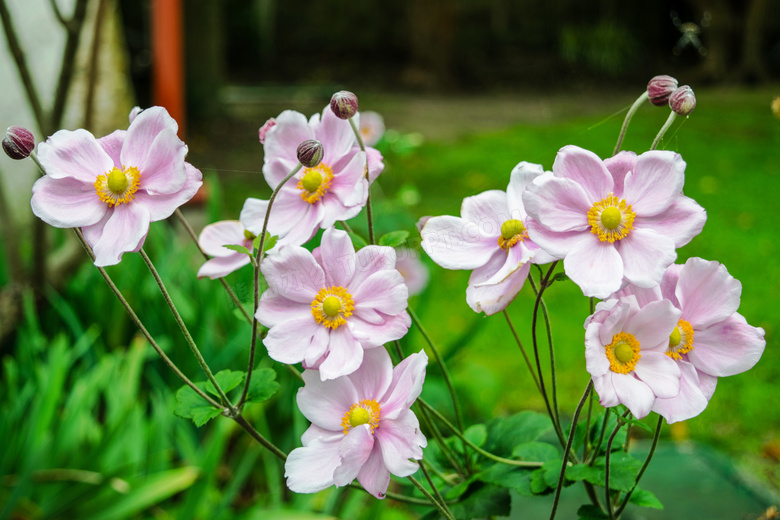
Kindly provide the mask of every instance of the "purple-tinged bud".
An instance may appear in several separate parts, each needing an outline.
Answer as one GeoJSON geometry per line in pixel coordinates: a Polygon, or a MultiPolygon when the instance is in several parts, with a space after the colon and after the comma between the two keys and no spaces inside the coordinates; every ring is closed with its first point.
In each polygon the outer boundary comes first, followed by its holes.
{"type": "Polygon", "coordinates": [[[678,88],[670,95],[669,102],[670,109],[680,116],[688,116],[694,109],[696,105],[696,101],[694,93],[690,86],[685,85],[678,88]]]}
{"type": "Polygon", "coordinates": [[[323,157],[323,147],[321,142],[317,140],[306,140],[299,145],[297,149],[297,158],[304,167],[308,168],[312,168],[318,165],[321,161],[323,157]]]}
{"type": "Polygon", "coordinates": [[[30,156],[35,147],[35,140],[33,134],[25,128],[17,126],[7,128],[5,136],[2,142],[2,147],[4,151],[11,159],[18,160],[24,159],[30,156]]]}
{"type": "Polygon", "coordinates": [[[264,144],[266,137],[267,133],[276,125],[276,118],[270,118],[265,122],[263,126],[261,126],[258,132],[258,137],[260,144],[264,144]]]}
{"type": "Polygon", "coordinates": [[[674,90],[678,88],[678,81],[673,77],[666,75],[660,75],[652,78],[647,86],[647,91],[650,102],[656,106],[662,106],[667,105],[670,96],[674,90]]]}
{"type": "Polygon", "coordinates": [[[333,95],[330,104],[331,109],[338,118],[346,120],[353,117],[358,110],[358,100],[356,95],[348,91],[339,91],[333,95]]]}

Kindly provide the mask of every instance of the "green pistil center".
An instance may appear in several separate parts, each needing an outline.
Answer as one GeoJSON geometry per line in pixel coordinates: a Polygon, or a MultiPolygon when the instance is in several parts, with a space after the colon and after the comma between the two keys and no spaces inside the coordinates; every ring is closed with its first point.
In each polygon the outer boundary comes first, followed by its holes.
{"type": "Polygon", "coordinates": [[[301,180],[302,185],[304,189],[310,193],[315,193],[321,184],[323,179],[321,173],[316,169],[306,169],[308,170],[301,180]]]}
{"type": "Polygon", "coordinates": [[[622,213],[617,207],[609,206],[603,210],[600,217],[602,223],[604,227],[610,230],[614,230],[620,225],[622,218],[622,213]]]}
{"type": "Polygon", "coordinates": [[[322,310],[325,314],[331,318],[337,316],[342,307],[341,301],[337,297],[333,296],[329,296],[324,299],[322,306],[322,310]]]}
{"type": "Polygon", "coordinates": [[[677,347],[681,343],[682,337],[679,327],[675,327],[669,338],[669,346],[672,348],[677,347]]]}
{"type": "Polygon", "coordinates": [[[617,359],[622,363],[626,363],[630,361],[634,356],[634,351],[630,345],[622,342],[617,344],[614,348],[614,354],[617,359]]]}
{"type": "Polygon", "coordinates": [[[115,194],[121,194],[127,189],[128,185],[128,180],[125,172],[117,168],[113,168],[111,172],[108,175],[107,180],[107,184],[110,191],[115,194]]]}
{"type": "Polygon", "coordinates": [[[369,411],[362,407],[356,407],[349,412],[349,424],[353,427],[369,423],[370,419],[369,411]]]}
{"type": "Polygon", "coordinates": [[[507,241],[511,239],[515,236],[523,233],[525,230],[523,223],[519,220],[515,219],[511,219],[504,222],[501,227],[501,235],[504,240],[507,241]]]}

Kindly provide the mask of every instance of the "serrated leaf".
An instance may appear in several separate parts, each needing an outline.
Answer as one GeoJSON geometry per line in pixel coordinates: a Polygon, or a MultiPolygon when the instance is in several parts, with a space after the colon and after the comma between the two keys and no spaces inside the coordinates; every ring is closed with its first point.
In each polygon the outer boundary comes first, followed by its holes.
{"type": "Polygon", "coordinates": [[[272,368],[260,368],[253,371],[252,377],[249,388],[246,401],[256,403],[264,402],[274,395],[279,389],[279,383],[275,381],[276,373],[272,368]]]}
{"type": "Polygon", "coordinates": [[[646,507],[658,509],[663,509],[663,505],[652,492],[642,489],[636,488],[632,494],[629,501],[632,503],[641,507],[646,507]]]}
{"type": "Polygon", "coordinates": [[[574,481],[584,480],[592,484],[599,485],[603,485],[604,481],[604,474],[603,469],[601,469],[584,464],[575,464],[575,465],[568,467],[566,473],[566,479],[574,481]]]}
{"type": "Polygon", "coordinates": [[[587,504],[580,507],[577,512],[578,520],[602,520],[608,518],[606,514],[598,507],[591,504],[587,504]]]}
{"type": "Polygon", "coordinates": [[[533,468],[527,468],[498,463],[492,465],[485,470],[478,474],[478,479],[486,483],[508,488],[519,494],[529,496],[534,494],[531,490],[531,474],[536,470],[533,468]]]}
{"type": "MultiPolygon", "coordinates": [[[[223,370],[214,375],[217,382],[221,388],[226,394],[243,382],[245,374],[241,371],[223,370]]],[[[220,397],[210,380],[206,384],[205,390],[216,397],[220,397]]]]}
{"type": "MultiPolygon", "coordinates": [[[[263,254],[275,246],[277,242],[279,237],[275,235],[272,235],[268,232],[266,232],[265,239],[263,246],[263,254]]],[[[253,241],[253,246],[254,250],[258,250],[260,246],[260,241],[261,241],[260,237],[256,237],[253,241]]]]}
{"type": "MultiPolygon", "coordinates": [[[[560,459],[556,460],[552,460],[544,463],[542,469],[546,485],[552,488],[557,487],[560,476],[562,461],[563,460],[560,459]]],[[[567,468],[566,475],[564,481],[569,480],[568,473],[569,468],[567,468]]]]}
{"type": "MultiPolygon", "coordinates": [[[[190,419],[199,427],[215,417],[221,415],[221,410],[212,406],[199,395],[194,390],[185,384],[176,393],[176,404],[174,412],[177,416],[187,419],[190,419]]],[[[203,390],[205,389],[205,383],[196,383],[196,385],[203,390]]]]}
{"type": "MultiPolygon", "coordinates": [[[[613,452],[610,457],[610,475],[609,485],[610,489],[622,491],[629,491],[634,485],[636,481],[636,477],[642,464],[639,460],[628,454],[623,452],[613,452]]],[[[605,457],[599,457],[595,462],[594,466],[605,472],[605,457]]],[[[602,485],[604,481],[602,478],[602,485]]]]}
{"type": "Polygon", "coordinates": [[[350,238],[356,251],[368,245],[366,241],[359,235],[353,232],[347,232],[350,238]]]}
{"type": "Polygon", "coordinates": [[[569,280],[569,278],[565,273],[561,272],[558,273],[557,273],[553,276],[552,280],[557,282],[561,282],[569,280]]]}
{"type": "Polygon", "coordinates": [[[382,236],[378,241],[378,245],[382,246],[397,247],[403,245],[406,241],[409,235],[409,232],[405,230],[396,230],[388,233],[382,236]]]}
{"type": "Polygon", "coordinates": [[[510,456],[517,445],[537,440],[542,435],[551,429],[552,425],[548,416],[528,410],[506,418],[497,418],[492,420],[486,425],[488,437],[485,446],[486,451],[505,457],[510,456]]]}
{"type": "Polygon", "coordinates": [[[544,463],[550,460],[561,460],[561,453],[558,448],[546,442],[532,441],[515,446],[512,452],[512,458],[527,461],[536,461],[544,463]]]}
{"type": "Polygon", "coordinates": [[[224,248],[241,253],[246,254],[251,256],[251,252],[245,247],[241,245],[231,244],[227,244],[229,245],[223,245],[224,248]]]}

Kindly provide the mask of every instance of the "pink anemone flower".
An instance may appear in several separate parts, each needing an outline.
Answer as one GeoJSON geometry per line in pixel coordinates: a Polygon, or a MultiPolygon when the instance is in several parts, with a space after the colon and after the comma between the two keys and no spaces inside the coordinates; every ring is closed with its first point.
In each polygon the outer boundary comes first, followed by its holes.
{"type": "Polygon", "coordinates": [[[381,139],[385,132],[385,126],[383,117],[379,113],[371,111],[365,111],[360,113],[359,114],[359,130],[365,146],[373,146],[381,139]]]}
{"type": "Polygon", "coordinates": [[[522,197],[528,212],[528,234],[534,242],[557,258],[563,258],[565,272],[582,290],[586,296],[605,298],[628,283],[647,288],[658,284],[666,267],[676,260],[676,249],[686,244],[702,230],[707,214],[695,201],[682,194],[685,164],[680,155],[666,151],[649,151],[638,156],[631,152],[624,152],[603,161],[593,153],[575,146],[566,146],[560,150],[554,162],[552,175],[539,176],[526,190],[522,197]]]}
{"type": "Polygon", "coordinates": [[[119,263],[123,253],[141,250],[151,222],[167,218],[178,208],[193,197],[202,184],[201,172],[184,161],[188,148],[177,136],[177,124],[162,107],[153,107],[143,111],[134,118],[127,131],[118,130],[100,139],[83,129],[72,131],[60,130],[39,146],[38,159],[47,174],[34,183],[31,204],[34,214],[52,226],[63,228],[81,227],[86,240],[96,254],[95,265],[105,266],[119,263]]]}
{"type": "Polygon", "coordinates": [[[656,400],[653,409],[671,423],[695,417],[705,409],[715,390],[718,377],[730,376],[749,370],[758,362],[765,348],[764,329],[750,325],[738,311],[742,284],[731,276],[721,263],[691,257],[684,265],[675,264],[667,267],[660,286],[649,290],[627,285],[618,295],[634,294],[641,306],[666,298],[681,311],[681,316],[667,342],[666,355],[676,362],[681,372],[681,389],[677,396],[656,400]]]}
{"type": "Polygon", "coordinates": [[[303,447],[293,449],[284,464],[288,488],[298,493],[313,493],[334,485],[346,486],[356,478],[364,488],[377,498],[385,498],[391,474],[401,477],[412,475],[418,468],[418,464],[409,459],[421,460],[427,442],[420,430],[418,420],[410,408],[421,392],[428,358],[424,352],[410,355],[394,368],[384,347],[367,351],[359,369],[351,374],[323,382],[315,370],[306,370],[303,374],[305,386],[298,391],[297,400],[300,411],[312,424],[302,436],[303,447]]]}
{"type": "Polygon", "coordinates": [[[586,320],[585,348],[586,366],[602,405],[609,408],[623,403],[636,418],[643,418],[650,412],[657,398],[674,398],[680,390],[680,371],[676,363],[665,354],[671,334],[681,314],[668,300],[653,302],[640,309],[635,297],[631,296],[598,303],[596,312],[586,320]]]}
{"type": "Polygon", "coordinates": [[[209,277],[213,279],[221,278],[250,263],[250,255],[226,248],[227,245],[237,245],[245,247],[251,253],[253,249],[253,242],[256,237],[243,228],[239,221],[220,221],[205,226],[199,235],[198,242],[202,250],[213,258],[205,262],[198,271],[197,278],[209,277]]]}
{"type": "Polygon", "coordinates": [[[317,368],[323,380],[332,379],[352,373],[360,366],[365,349],[371,349],[404,336],[412,322],[406,310],[408,291],[402,275],[395,269],[396,255],[393,247],[365,246],[356,253],[347,232],[330,228],[323,234],[321,246],[312,253],[299,246],[288,246],[262,260],[261,269],[270,289],[263,293],[256,315],[257,320],[270,329],[264,342],[272,359],[289,364],[303,362],[305,368],[317,368]]]}
{"type": "MultiPolygon", "coordinates": [[[[318,229],[326,229],[334,225],[336,221],[352,219],[361,211],[367,200],[369,183],[377,177],[384,167],[381,154],[373,148],[368,148],[365,155],[360,149],[349,121],[337,118],[328,105],[321,116],[316,113],[308,122],[303,114],[289,110],[282,112],[275,120],[275,124],[267,129],[264,138],[264,157],[263,174],[272,190],[298,165],[297,148],[304,140],[317,139],[323,144],[323,159],[316,167],[304,168],[281,188],[272,207],[268,228],[270,234],[279,236],[279,246],[290,244],[300,245],[312,238],[318,229]],[[366,153],[368,157],[369,171],[366,176],[366,153]]],[[[256,235],[261,232],[268,205],[268,200],[248,198],[239,216],[244,227],[256,235]]]]}
{"type": "Polygon", "coordinates": [[[420,232],[422,236],[422,247],[435,263],[447,269],[473,269],[466,292],[466,302],[475,311],[492,315],[505,309],[521,289],[528,275],[532,263],[543,264],[554,260],[529,237],[526,227],[527,216],[521,196],[527,185],[543,174],[543,167],[539,165],[521,162],[512,171],[506,192],[498,190],[491,190],[462,200],[461,217],[447,216],[431,217],[425,221],[420,232]]]}

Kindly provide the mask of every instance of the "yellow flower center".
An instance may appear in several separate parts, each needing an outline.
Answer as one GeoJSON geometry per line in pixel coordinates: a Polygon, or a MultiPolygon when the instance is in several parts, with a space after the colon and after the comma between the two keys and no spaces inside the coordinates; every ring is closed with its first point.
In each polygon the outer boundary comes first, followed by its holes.
{"type": "Polygon", "coordinates": [[[603,242],[607,241],[611,243],[626,237],[633,228],[633,224],[636,214],[632,209],[631,205],[627,205],[625,199],[619,199],[611,193],[600,201],[595,203],[587,213],[588,221],[591,226],[591,232],[599,237],[599,240],[603,242]]]}
{"type": "Polygon", "coordinates": [[[328,328],[335,329],[346,323],[346,318],[352,315],[354,308],[354,302],[351,295],[341,286],[335,286],[333,287],[320,289],[314,300],[311,302],[311,312],[317,323],[321,324],[328,328]]]}
{"type": "Polygon", "coordinates": [[[301,191],[301,198],[307,202],[313,204],[322,198],[322,197],[328,190],[333,177],[332,169],[325,163],[321,163],[313,168],[305,168],[297,186],[301,191]]]}
{"type": "Polygon", "coordinates": [[[524,225],[521,220],[511,219],[504,222],[501,227],[501,235],[498,239],[498,243],[501,248],[507,251],[519,241],[523,241],[528,235],[524,225]]]}
{"type": "Polygon", "coordinates": [[[666,355],[677,361],[682,360],[682,355],[691,351],[693,347],[694,330],[690,323],[681,319],[670,335],[669,346],[666,355]]]}
{"type": "Polygon", "coordinates": [[[349,410],[344,413],[341,424],[345,435],[349,433],[350,429],[365,424],[369,424],[371,433],[376,429],[379,423],[381,408],[379,404],[374,400],[368,400],[364,399],[359,402],[352,405],[349,410]]]}
{"type": "Polygon", "coordinates": [[[640,349],[640,343],[631,333],[621,332],[614,335],[610,344],[605,347],[607,357],[610,363],[610,369],[614,372],[623,374],[627,374],[634,370],[637,362],[641,358],[640,349]]]}
{"type": "Polygon", "coordinates": [[[95,188],[100,200],[112,206],[132,201],[139,186],[141,174],[136,167],[127,167],[123,166],[122,169],[114,168],[110,171],[97,177],[94,183],[95,188]]]}

